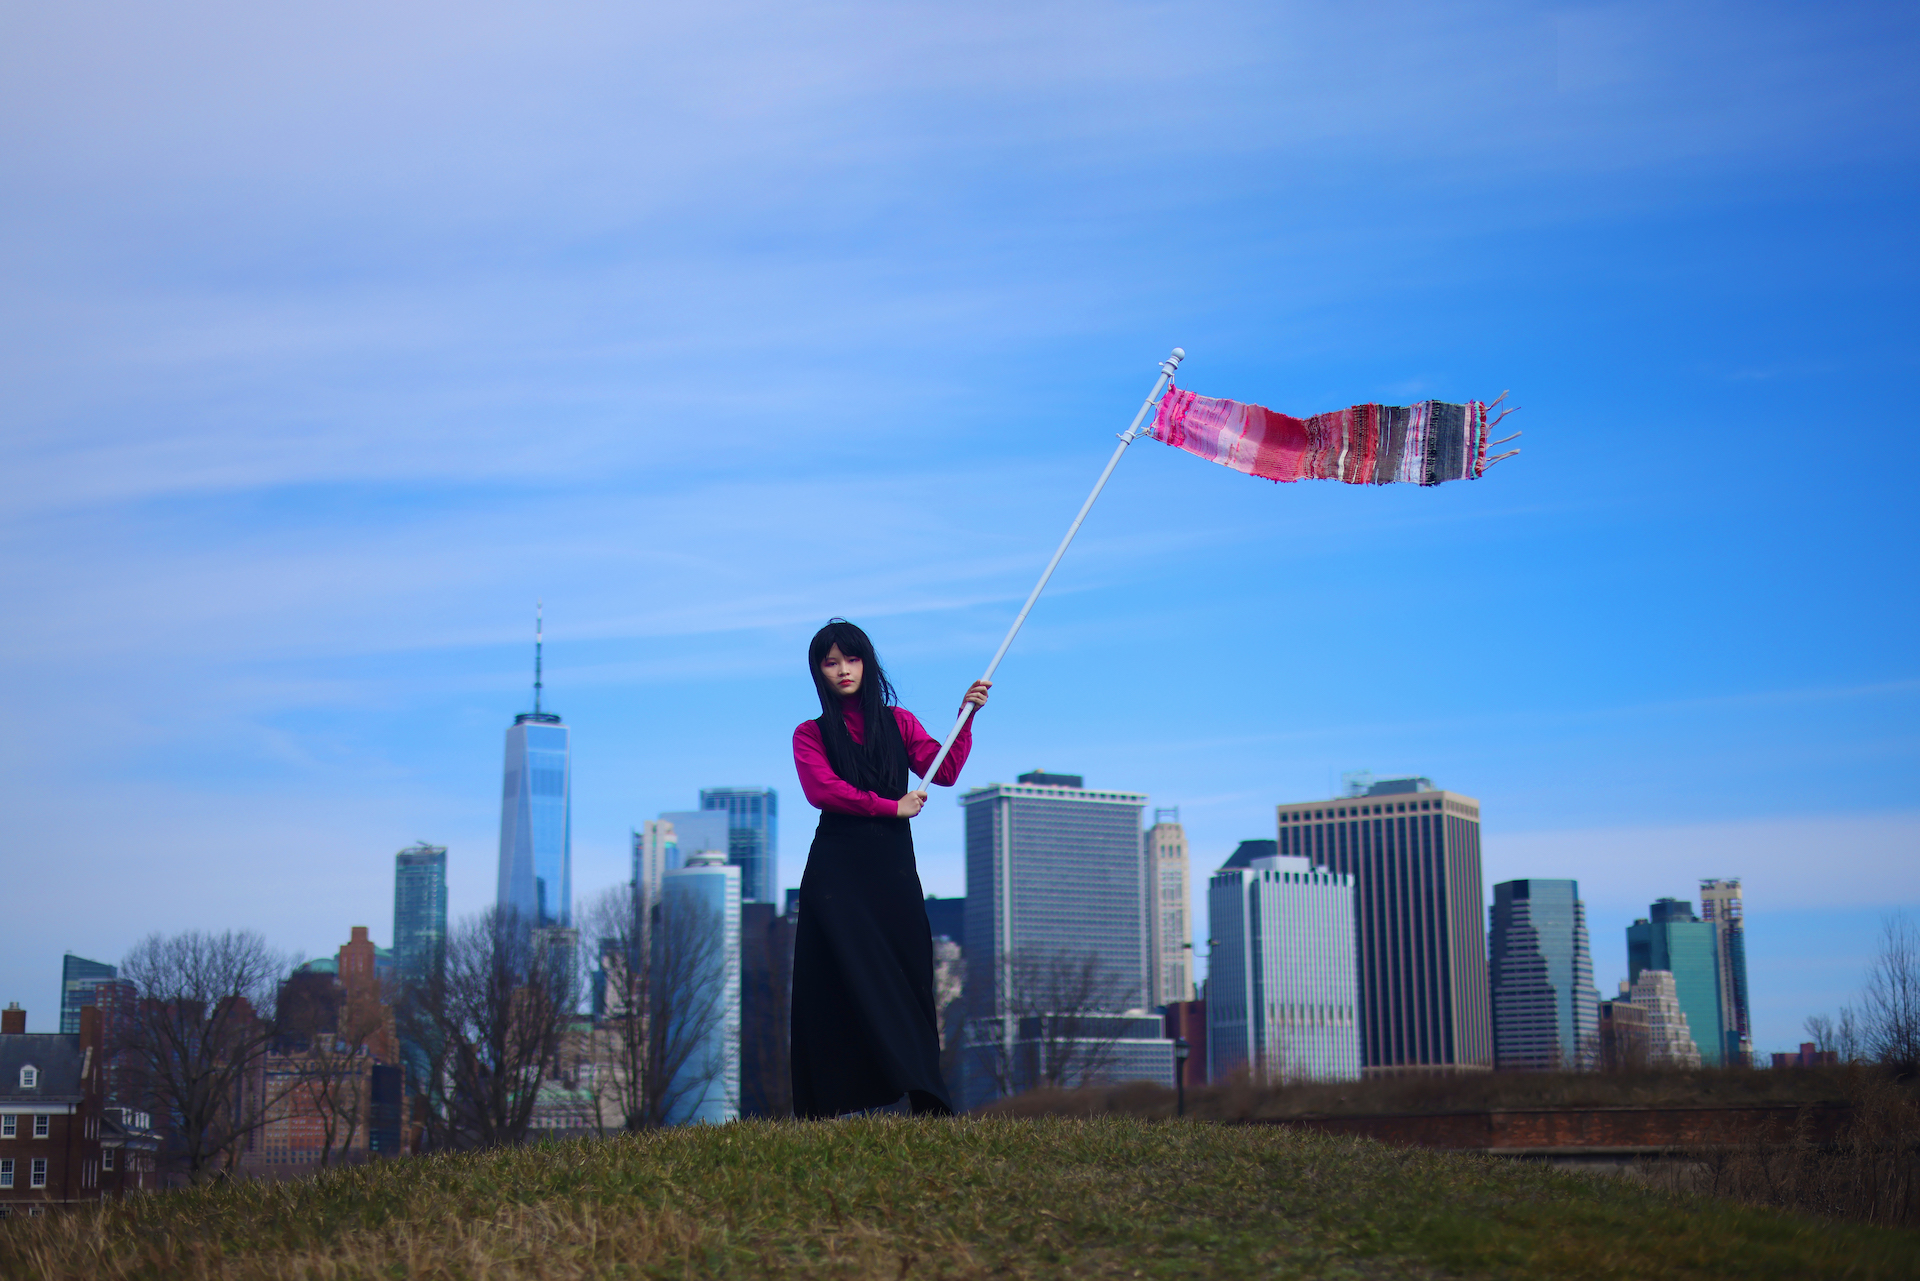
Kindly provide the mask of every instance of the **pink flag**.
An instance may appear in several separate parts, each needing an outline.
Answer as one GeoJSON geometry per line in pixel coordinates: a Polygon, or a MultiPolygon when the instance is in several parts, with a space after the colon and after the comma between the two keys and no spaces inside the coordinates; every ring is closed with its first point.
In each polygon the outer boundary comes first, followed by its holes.
{"type": "Polygon", "coordinates": [[[1150,433],[1155,439],[1242,472],[1272,480],[1334,479],[1356,484],[1414,483],[1427,485],[1480,476],[1490,461],[1486,456],[1489,405],[1478,401],[1458,404],[1430,400],[1406,407],[1365,404],[1299,419],[1255,405],[1205,397],[1171,387],[1161,401],[1150,433]]]}

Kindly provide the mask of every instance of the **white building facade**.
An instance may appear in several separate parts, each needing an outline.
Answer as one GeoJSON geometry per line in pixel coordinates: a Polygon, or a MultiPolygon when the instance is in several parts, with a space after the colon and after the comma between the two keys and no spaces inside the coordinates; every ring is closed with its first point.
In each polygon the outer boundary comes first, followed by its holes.
{"type": "Polygon", "coordinates": [[[1247,868],[1222,868],[1209,881],[1210,922],[1217,944],[1211,960],[1208,996],[1208,1080],[1218,1080],[1243,1069],[1260,1081],[1359,1079],[1361,1072],[1359,993],[1352,876],[1317,867],[1304,857],[1255,858],[1247,868]]]}
{"type": "Polygon", "coordinates": [[[1191,919],[1189,897],[1189,847],[1176,808],[1155,810],[1155,822],[1143,835],[1144,877],[1148,900],[1145,907],[1149,938],[1149,1005],[1160,1006],[1193,999],[1191,919]]]}
{"type": "Polygon", "coordinates": [[[719,930],[718,946],[698,953],[709,959],[691,974],[688,966],[656,963],[656,973],[683,973],[689,990],[672,996],[677,1018],[693,1039],[669,1086],[668,1124],[723,1123],[739,1117],[741,1021],[741,868],[725,864],[725,851],[702,851],[688,856],[686,866],[664,872],[661,877],[661,926],[654,931],[653,947],[682,946],[689,933],[675,924],[719,930]]]}
{"type": "Polygon", "coordinates": [[[671,866],[678,866],[676,828],[670,820],[645,821],[640,829],[632,831],[632,884],[637,902],[642,905],[651,905],[660,901],[662,878],[671,866]]]}
{"type": "Polygon", "coordinates": [[[1636,981],[1621,984],[1622,992],[1633,1005],[1647,1012],[1647,1064],[1654,1067],[1699,1068],[1702,1064],[1702,1057],[1691,1031],[1687,1015],[1681,1010],[1675,977],[1670,971],[1643,969],[1636,981]]]}

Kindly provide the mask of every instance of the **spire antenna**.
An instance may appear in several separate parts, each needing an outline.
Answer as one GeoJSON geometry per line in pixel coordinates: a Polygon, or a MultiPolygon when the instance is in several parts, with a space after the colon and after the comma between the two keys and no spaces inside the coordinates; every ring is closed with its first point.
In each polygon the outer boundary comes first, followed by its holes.
{"type": "Polygon", "coordinates": [[[536,631],[534,691],[535,695],[534,712],[537,718],[541,712],[542,677],[543,613],[543,602],[536,601],[536,631]]]}

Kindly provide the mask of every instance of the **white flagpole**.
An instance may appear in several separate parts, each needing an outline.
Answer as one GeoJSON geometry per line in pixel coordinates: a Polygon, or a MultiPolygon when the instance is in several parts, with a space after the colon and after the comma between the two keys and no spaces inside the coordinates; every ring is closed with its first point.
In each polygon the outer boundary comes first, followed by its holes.
{"type": "MultiPolygon", "coordinates": [[[[1120,442],[1039,578],[979,680],[990,680],[998,666],[1128,446],[1144,432],[1142,425],[1185,356],[1183,349],[1176,347],[1160,365],[1160,374],[1127,431],[1119,436],[1120,442]]],[[[963,703],[959,716],[943,740],[919,790],[929,787],[975,708],[972,703],[963,703]]]]}

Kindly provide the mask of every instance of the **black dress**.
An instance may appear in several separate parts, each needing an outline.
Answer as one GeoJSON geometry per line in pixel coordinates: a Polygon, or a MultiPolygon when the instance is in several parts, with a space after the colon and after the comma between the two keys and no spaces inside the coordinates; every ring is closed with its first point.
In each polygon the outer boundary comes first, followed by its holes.
{"type": "MultiPolygon", "coordinates": [[[[905,1096],[915,1114],[951,1114],[953,1109],[939,1066],[939,1026],[934,996],[932,940],[916,865],[909,819],[870,817],[823,811],[800,886],[791,1011],[791,1069],[795,1114],[803,1118],[824,1118],[895,1104],[905,1096]]],[[[875,792],[895,801],[906,793],[904,768],[896,785],[875,792]]]]}

